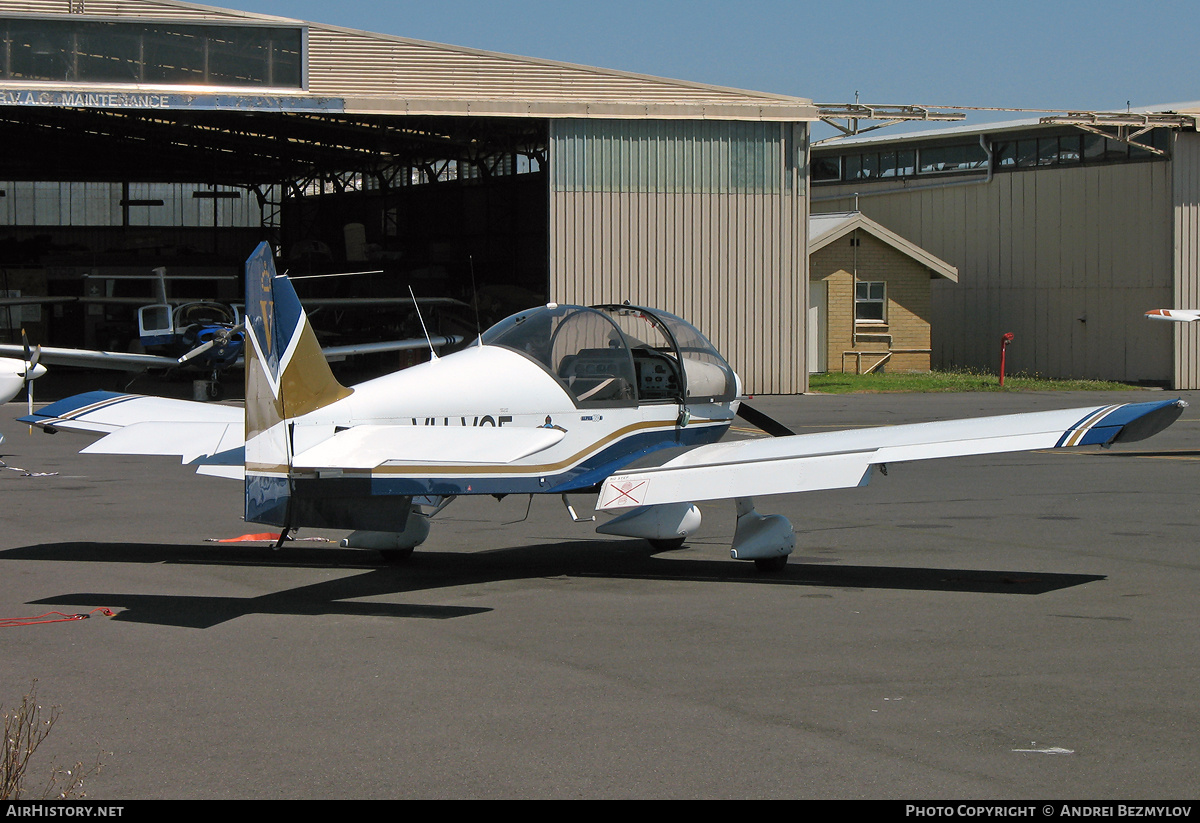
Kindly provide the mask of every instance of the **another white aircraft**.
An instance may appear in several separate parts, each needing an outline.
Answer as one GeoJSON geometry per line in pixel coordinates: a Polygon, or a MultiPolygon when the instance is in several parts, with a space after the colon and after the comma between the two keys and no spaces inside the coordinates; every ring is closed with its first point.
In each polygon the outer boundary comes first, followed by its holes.
{"type": "Polygon", "coordinates": [[[10,358],[0,357],[0,403],[6,403],[12,400],[22,391],[28,391],[31,381],[45,374],[47,370],[44,365],[34,362],[10,358]]]}
{"type": "Polygon", "coordinates": [[[0,357],[0,404],[9,402],[24,389],[27,396],[27,413],[33,415],[33,381],[47,373],[47,369],[38,362],[41,354],[40,347],[31,349],[24,330],[22,330],[23,345],[19,350],[22,359],[0,357]]]}
{"type": "Polygon", "coordinates": [[[1133,441],[1152,435],[1177,419],[1186,403],[1170,400],[795,436],[742,404],[739,377],[698,330],[670,313],[626,305],[586,307],[551,304],[513,315],[481,335],[476,346],[348,388],[334,379],[290,282],[275,272],[271,249],[263,243],[246,262],[246,403],[242,408],[98,391],[59,401],[24,419],[47,430],[77,430],[103,433],[85,452],[178,455],[199,472],[244,480],[246,520],[290,530],[308,527],[354,530],[344,543],[404,556],[425,539],[432,513],[459,495],[558,494],[597,493],[596,511],[618,514],[597,527],[597,532],[645,538],[661,548],[679,545],[701,523],[696,501],[733,499],[739,513],[730,555],[768,569],[782,568],[796,541],[790,524],[781,516],[756,513],[753,496],[865,485],[876,467],[909,460],[1133,441]],[[780,437],[720,442],[738,413],[780,437]]]}
{"type": "Polygon", "coordinates": [[[1189,322],[1200,320],[1200,310],[1170,309],[1155,309],[1146,312],[1144,316],[1153,319],[1165,320],[1179,322],[1189,322]]]}

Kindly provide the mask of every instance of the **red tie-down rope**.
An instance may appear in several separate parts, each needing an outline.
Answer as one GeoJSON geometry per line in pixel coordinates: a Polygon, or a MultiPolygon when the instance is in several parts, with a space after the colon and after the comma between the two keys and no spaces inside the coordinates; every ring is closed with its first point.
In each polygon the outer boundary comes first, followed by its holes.
{"type": "Polygon", "coordinates": [[[29,626],[43,624],[83,620],[91,617],[93,612],[99,612],[105,616],[112,617],[116,614],[108,608],[99,607],[89,613],[67,614],[60,612],[48,612],[44,614],[32,617],[0,618],[0,628],[29,626]]]}

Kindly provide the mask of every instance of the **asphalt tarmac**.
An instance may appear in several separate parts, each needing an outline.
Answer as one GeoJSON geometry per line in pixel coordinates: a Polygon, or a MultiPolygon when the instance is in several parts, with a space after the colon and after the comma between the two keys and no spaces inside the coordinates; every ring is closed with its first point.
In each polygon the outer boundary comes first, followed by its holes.
{"type": "MultiPolygon", "coordinates": [[[[799,542],[785,571],[768,575],[729,557],[733,503],[704,505],[705,524],[682,550],[654,554],[644,542],[594,535],[593,524],[572,522],[559,498],[460,499],[436,518],[430,538],[405,565],[384,565],[372,554],[306,538],[276,551],[265,544],[208,542],[267,530],[242,521],[239,483],[196,476],[170,459],[78,455],[88,436],[27,434],[19,402],[1,409],[0,619],[90,612],[91,619],[0,628],[0,704],[11,709],[36,680],[37,701],[62,713],[31,764],[26,784],[36,794],[52,765],[104,764],[85,784],[88,798],[667,798],[1194,799],[1200,786],[1200,546],[1200,393],[1180,393],[1192,404],[1174,426],[1150,440],[1103,451],[1029,453],[895,465],[865,488],[761,499],[758,510],[791,517],[799,542]]],[[[767,397],[754,404],[799,432],[1164,398],[1149,392],[767,397]]],[[[591,515],[591,499],[577,496],[576,512],[591,515]]],[[[337,537],[335,533],[300,531],[300,538],[337,537]]]]}

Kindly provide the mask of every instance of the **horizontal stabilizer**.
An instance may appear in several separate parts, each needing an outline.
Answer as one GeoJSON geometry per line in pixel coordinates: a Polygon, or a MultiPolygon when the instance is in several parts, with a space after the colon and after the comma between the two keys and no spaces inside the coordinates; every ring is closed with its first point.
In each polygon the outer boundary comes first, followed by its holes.
{"type": "Polygon", "coordinates": [[[291,464],[298,469],[336,468],[341,469],[371,469],[388,462],[428,465],[505,465],[553,446],[565,435],[560,429],[512,427],[361,425],[337,433],[315,446],[295,455],[291,464]]]}
{"type": "Polygon", "coordinates": [[[243,412],[239,407],[141,395],[96,391],[69,397],[47,406],[20,420],[44,429],[98,433],[105,435],[84,449],[82,453],[179,456],[185,464],[196,465],[198,473],[225,477],[242,478],[244,462],[244,435],[243,412]]]}
{"type": "Polygon", "coordinates": [[[244,439],[243,423],[192,422],[147,422],[137,423],[118,429],[83,449],[81,453],[96,454],[162,455],[180,456],[185,464],[225,453],[234,453],[241,459],[244,439]]]}
{"type": "Polygon", "coordinates": [[[153,422],[242,424],[243,410],[238,407],[168,398],[100,391],[95,391],[72,396],[55,402],[19,420],[43,428],[90,432],[109,433],[136,423],[153,422]]]}
{"type": "Polygon", "coordinates": [[[1186,405],[1180,400],[1021,414],[718,443],[695,448],[658,467],[612,476],[605,481],[596,508],[610,510],[647,505],[810,491],[865,485],[875,465],[926,459],[1136,441],[1156,433],[1176,420],[1186,405]]]}

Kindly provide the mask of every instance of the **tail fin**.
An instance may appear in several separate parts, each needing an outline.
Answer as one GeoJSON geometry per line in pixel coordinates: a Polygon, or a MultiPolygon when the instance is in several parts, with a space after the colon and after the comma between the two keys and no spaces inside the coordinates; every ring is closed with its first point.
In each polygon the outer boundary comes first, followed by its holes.
{"type": "Polygon", "coordinates": [[[348,396],[352,392],[340,384],[333,375],[296,294],[287,278],[276,274],[271,246],[262,242],[249,257],[245,265],[246,304],[245,359],[246,520],[286,526],[291,486],[290,474],[292,449],[289,421],[348,396]]]}

